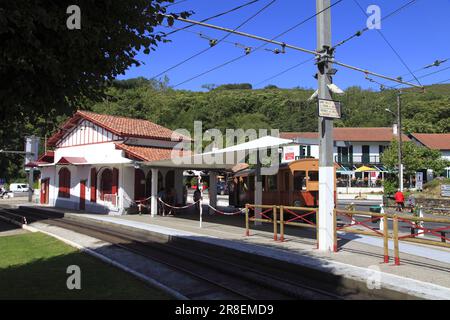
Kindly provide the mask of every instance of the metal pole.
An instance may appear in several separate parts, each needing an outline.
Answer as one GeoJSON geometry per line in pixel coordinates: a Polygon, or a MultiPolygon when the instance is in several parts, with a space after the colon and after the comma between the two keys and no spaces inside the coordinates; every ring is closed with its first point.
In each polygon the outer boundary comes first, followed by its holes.
{"type": "MultiPolygon", "coordinates": [[[[333,251],[335,242],[333,228],[334,192],[334,184],[335,178],[333,158],[333,120],[321,117],[319,117],[319,135],[320,139],[319,144],[319,220],[317,221],[319,232],[317,240],[319,244],[318,249],[322,251],[333,251]]],[[[317,15],[317,51],[322,52],[321,56],[318,60],[318,98],[331,100],[332,98],[328,85],[332,83],[332,79],[330,73],[331,65],[329,61],[332,57],[330,50],[331,46],[331,10],[329,9],[317,15]]],[[[330,6],[330,0],[316,0],[316,12],[318,13],[330,6]]]]}
{"type": "Polygon", "coordinates": [[[398,130],[397,128],[398,136],[398,157],[399,177],[399,185],[400,191],[404,192],[403,191],[403,174],[402,153],[402,133],[401,112],[401,91],[399,91],[397,95],[397,122],[398,130]]]}
{"type": "MultiPolygon", "coordinates": [[[[199,25],[204,27],[222,31],[238,35],[273,44],[278,45],[283,48],[287,48],[315,55],[318,55],[318,52],[311,50],[292,45],[278,41],[274,41],[277,37],[270,39],[255,35],[227,28],[189,19],[186,19],[172,15],[165,14],[164,16],[172,18],[176,20],[191,24],[199,25]]],[[[334,60],[332,62],[343,67],[356,71],[364,73],[366,75],[371,75],[401,84],[406,85],[413,87],[424,89],[424,87],[413,83],[400,80],[398,78],[386,76],[361,68],[350,65],[334,60]]],[[[331,9],[330,6],[321,6],[321,10],[316,13],[323,11],[324,14],[328,14],[331,9]]],[[[325,3],[330,4],[330,1],[325,0],[325,3]]],[[[329,46],[331,49],[331,42],[329,46]]],[[[320,51],[321,47],[317,50],[320,51]]]]}
{"type": "Polygon", "coordinates": [[[34,194],[33,184],[34,170],[35,169],[31,168],[30,169],[28,172],[28,182],[29,186],[28,195],[28,202],[32,202],[33,192],[34,194]]]}

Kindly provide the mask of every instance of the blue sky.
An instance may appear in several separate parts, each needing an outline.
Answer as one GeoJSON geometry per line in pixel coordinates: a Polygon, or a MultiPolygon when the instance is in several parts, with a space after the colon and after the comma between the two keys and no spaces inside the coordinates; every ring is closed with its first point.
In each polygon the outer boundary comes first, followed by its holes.
{"type": "MultiPolygon", "coordinates": [[[[415,3],[383,22],[381,31],[411,69],[416,70],[438,59],[450,58],[450,0],[417,0],[415,3]]],[[[177,89],[200,91],[203,84],[250,83],[259,88],[272,84],[285,88],[299,87],[316,88],[316,81],[313,76],[317,70],[313,61],[264,83],[256,84],[312,56],[296,51],[289,50],[284,54],[277,55],[265,50],[259,50],[231,64],[177,87],[177,89]]],[[[405,75],[408,71],[376,30],[369,30],[360,37],[350,41],[336,50],[336,60],[391,76],[405,75]]],[[[160,43],[157,50],[147,55],[141,53],[137,58],[145,64],[131,68],[119,80],[141,76],[150,78],[208,46],[208,41],[193,33],[180,31],[169,37],[172,43],[160,43]]],[[[279,0],[239,30],[270,38],[284,31],[315,13],[315,0],[279,0]]],[[[221,43],[205,53],[167,73],[171,85],[175,85],[198,74],[243,54],[243,49],[228,43],[221,43]]],[[[366,18],[361,10],[353,0],[344,0],[332,8],[332,42],[336,43],[353,34],[366,26],[366,18]]],[[[188,0],[170,7],[172,12],[191,10],[195,12],[190,18],[200,20],[248,2],[248,0],[188,0]]],[[[316,46],[316,21],[313,19],[278,39],[287,43],[314,50],[316,46]]],[[[256,3],[222,17],[210,21],[210,23],[230,28],[234,28],[267,4],[271,0],[261,0],[256,3]]],[[[342,89],[355,85],[378,90],[379,86],[367,81],[361,73],[337,67],[338,71],[333,81],[342,89]]],[[[365,8],[372,4],[379,5],[383,17],[405,4],[410,0],[357,0],[365,8]]],[[[425,84],[439,82],[450,78],[450,69],[419,80],[425,84]]],[[[247,46],[258,47],[261,42],[231,34],[226,41],[238,42],[247,46]]],[[[188,30],[201,32],[212,38],[219,38],[223,36],[222,32],[195,26],[188,30]]],[[[427,73],[450,67],[450,60],[440,67],[416,72],[418,77],[427,73]]],[[[183,27],[185,23],[175,22],[175,27],[183,27]]],[[[269,44],[266,48],[276,50],[276,46],[269,44]]],[[[172,31],[161,27],[157,30],[172,31]]],[[[409,80],[412,76],[405,76],[405,80],[409,80]]],[[[380,78],[380,82],[389,83],[380,78]]]]}

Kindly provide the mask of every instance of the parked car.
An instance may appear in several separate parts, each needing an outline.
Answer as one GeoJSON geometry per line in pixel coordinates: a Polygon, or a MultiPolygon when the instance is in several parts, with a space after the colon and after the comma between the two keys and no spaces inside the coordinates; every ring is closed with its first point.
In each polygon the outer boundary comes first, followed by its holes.
{"type": "Polygon", "coordinates": [[[223,181],[219,181],[218,183],[217,181],[217,193],[223,195],[227,195],[228,193],[228,188],[227,183],[223,181]]]}
{"type": "Polygon", "coordinates": [[[9,185],[10,192],[28,192],[30,188],[28,184],[20,183],[13,183],[9,185]]]}

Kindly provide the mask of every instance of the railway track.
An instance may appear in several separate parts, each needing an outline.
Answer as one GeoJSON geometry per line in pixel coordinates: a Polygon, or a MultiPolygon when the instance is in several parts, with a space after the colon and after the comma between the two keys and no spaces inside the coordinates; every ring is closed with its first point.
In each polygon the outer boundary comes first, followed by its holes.
{"type": "Polygon", "coordinates": [[[138,231],[129,231],[88,223],[57,215],[32,212],[15,209],[0,209],[0,214],[22,222],[24,217],[28,223],[40,221],[45,223],[74,231],[107,242],[112,245],[131,252],[166,266],[176,272],[184,274],[194,280],[196,285],[191,291],[183,294],[190,299],[216,299],[259,300],[270,299],[274,300],[301,299],[349,299],[362,298],[358,292],[334,292],[329,288],[323,288],[323,284],[305,277],[297,273],[263,261],[253,261],[230,255],[225,255],[219,250],[207,250],[200,245],[195,247],[180,243],[160,243],[152,240],[146,235],[138,231]]]}

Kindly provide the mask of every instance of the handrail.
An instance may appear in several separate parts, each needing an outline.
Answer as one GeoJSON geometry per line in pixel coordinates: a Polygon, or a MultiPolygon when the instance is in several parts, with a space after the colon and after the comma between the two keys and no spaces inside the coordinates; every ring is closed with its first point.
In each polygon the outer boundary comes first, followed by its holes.
{"type": "MultiPolygon", "coordinates": [[[[380,213],[374,212],[333,209],[333,229],[335,242],[333,248],[336,253],[338,250],[337,233],[340,231],[383,238],[383,263],[389,263],[389,239],[392,239],[394,246],[394,265],[400,265],[400,260],[399,241],[413,242],[430,245],[450,248],[450,236],[445,235],[450,233],[450,218],[423,217],[423,208],[419,207],[419,216],[385,213],[382,205],[380,213]],[[422,232],[409,234],[399,233],[400,226],[400,222],[409,223],[411,228],[422,232]],[[349,217],[351,221],[340,226],[337,225],[337,215],[349,217]],[[441,239],[441,242],[430,239],[419,239],[416,237],[422,237],[426,234],[430,234],[441,239]],[[445,226],[435,227],[425,227],[424,222],[440,224],[445,224],[445,226]],[[379,222],[379,228],[372,227],[368,222],[374,223],[379,222]],[[391,232],[389,232],[388,223],[391,219],[393,223],[391,232]],[[356,220],[355,217],[366,217],[367,219],[360,221],[356,220]],[[369,231],[361,230],[361,226],[369,231]],[[359,226],[359,229],[355,229],[354,226],[359,226]]],[[[249,225],[249,221],[256,221],[272,223],[274,232],[274,241],[277,241],[278,237],[277,223],[280,223],[280,234],[279,241],[284,242],[285,225],[291,225],[297,227],[316,228],[317,246],[319,239],[318,232],[319,212],[318,208],[297,207],[293,206],[273,205],[262,205],[246,204],[245,208],[246,222],[246,236],[250,236],[249,225]],[[249,216],[249,208],[256,208],[267,209],[261,213],[266,219],[252,217],[249,216]],[[316,216],[316,222],[309,221],[305,218],[313,214],[316,216]],[[290,220],[286,220],[286,213],[294,215],[290,220]],[[273,216],[269,217],[264,214],[273,211],[273,216]],[[279,210],[279,221],[277,217],[277,210],[279,210]],[[298,213],[298,211],[302,211],[307,213],[298,213]],[[297,222],[302,220],[306,222],[297,222]]]]}

